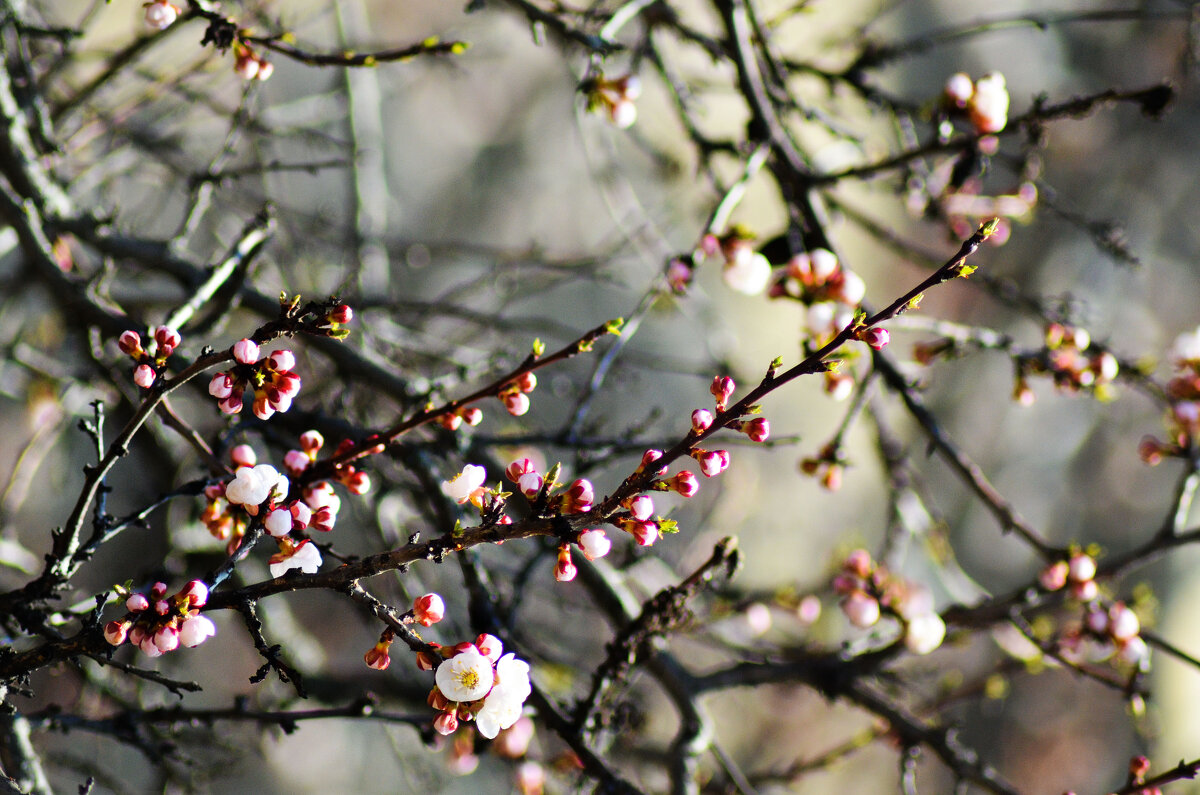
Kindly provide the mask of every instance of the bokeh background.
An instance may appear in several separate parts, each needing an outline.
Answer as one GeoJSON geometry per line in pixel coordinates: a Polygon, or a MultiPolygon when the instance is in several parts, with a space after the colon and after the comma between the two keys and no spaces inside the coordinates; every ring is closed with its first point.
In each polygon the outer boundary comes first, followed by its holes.
{"type": "MultiPolygon", "coordinates": [[[[589,59],[500,0],[466,13],[461,3],[352,1],[232,4],[227,11],[320,49],[375,49],[438,36],[472,43],[464,54],[348,72],[276,59],[271,80],[246,86],[231,74],[230,59],[199,47],[201,23],[171,29],[100,90],[54,119],[64,150],[55,163],[79,206],[151,239],[175,237],[199,191],[194,174],[225,172],[177,250],[202,263],[215,261],[265,201],[275,206],[279,231],[252,278],[260,292],[338,293],[361,309],[352,344],[411,384],[410,395],[372,387],[346,392],[327,359],[302,353],[307,382],[298,408],[369,428],[384,425],[425,393],[455,397],[519,360],[537,336],[553,349],[612,317],[633,315],[672,255],[692,250],[718,197],[678,117],[671,94],[647,60],[617,53],[603,64],[609,75],[636,68],[645,83],[634,128],[622,132],[587,110],[577,89],[589,59]]],[[[1048,125],[1040,206],[1014,222],[1007,243],[980,251],[975,264],[1029,294],[1062,301],[1072,319],[1131,362],[1161,363],[1174,336],[1199,324],[1196,94],[1187,2],[1141,3],[1138,19],[1104,17],[1105,3],[912,2],[762,3],[777,53],[833,71],[845,67],[864,38],[895,42],[997,16],[1046,15],[1050,25],[1008,24],[898,60],[870,80],[891,95],[928,109],[952,72],[1003,72],[1017,116],[1043,93],[1051,100],[1172,80],[1181,93],[1159,122],[1123,105],[1048,125]],[[1116,223],[1136,264],[1107,253],[1085,227],[1116,223]]],[[[849,431],[844,487],[831,493],[796,468],[831,437],[846,410],[809,378],[763,402],[779,444],[731,446],[735,465],[688,504],[664,498],[682,529],[644,557],[620,551],[631,584],[646,596],[702,562],[722,535],[738,535],[746,565],[721,602],[671,644],[695,668],[797,639],[830,645],[854,637],[826,588],[839,556],[855,546],[891,550],[893,567],[930,585],[939,603],[1022,587],[1036,575],[1038,560],[998,525],[934,456],[896,401],[877,386],[870,400],[908,453],[929,501],[926,528],[895,529],[874,426],[862,420],[849,431]],[[814,626],[801,626],[780,594],[820,592],[826,611],[814,626]],[[769,603],[773,626],[760,635],[737,607],[769,603]]],[[[431,444],[427,466],[446,478],[476,455],[534,454],[611,489],[637,460],[628,442],[678,439],[716,371],[753,385],[772,358],[799,359],[800,308],[731,292],[710,260],[689,295],[655,303],[574,428],[580,441],[565,446],[550,438],[571,426],[598,358],[583,357],[544,373],[529,416],[512,420],[490,405],[484,425],[457,449],[431,444]]],[[[1012,367],[1004,353],[981,351],[923,371],[927,400],[948,432],[1051,543],[1090,542],[1117,553],[1155,533],[1169,508],[1177,470],[1139,461],[1137,440],[1161,430],[1162,406],[1140,390],[1120,385],[1107,403],[1035,383],[1036,403],[1024,408],[1012,401],[1012,367]]],[[[1148,714],[1131,720],[1121,696],[1059,670],[1022,670],[951,710],[969,740],[1025,793],[1100,792],[1121,785],[1128,756],[1145,752],[1160,766],[1200,756],[1200,670],[1156,652],[1148,714]]],[[[3,391],[3,581],[18,586],[68,512],[89,446],[73,425],[94,398],[106,398],[116,428],[133,387],[87,377],[90,352],[36,291],[20,290],[5,305],[3,391]]],[[[303,724],[293,735],[222,725],[215,741],[188,747],[190,783],[202,792],[510,792],[510,765],[485,755],[476,774],[463,778],[409,726],[329,720],[303,724]]],[[[872,731],[872,719],[798,687],[734,690],[706,700],[724,750],[748,776],[783,771],[872,731]]],[[[329,594],[299,594],[264,602],[264,620],[324,699],[370,690],[420,712],[426,680],[402,660],[383,676],[358,662],[379,628],[329,594]]],[[[537,658],[535,679],[565,698],[579,687],[570,666],[599,658],[612,630],[578,590],[553,587],[547,550],[530,545],[481,552],[497,582],[525,584],[516,635],[537,658]]],[[[198,506],[177,502],[95,560],[77,584],[81,601],[123,579],[186,574],[221,554],[197,520],[198,506]]],[[[850,144],[818,123],[796,122],[796,136],[816,163],[868,162],[896,148],[894,119],[848,92],[798,77],[795,92],[858,137],[850,144]]],[[[290,703],[286,685],[247,683],[259,661],[232,619],[211,643],[166,665],[206,686],[189,704],[290,703]]],[[[83,730],[39,737],[61,783],[100,770],[99,791],[176,791],[187,784],[160,777],[136,750],[83,730]]],[[[907,361],[928,317],[996,329],[1033,348],[1042,340],[1039,319],[997,300],[980,283],[956,281],[928,295],[916,320],[892,325],[894,355],[907,361]]],[[[341,551],[359,555],[428,527],[414,495],[411,461],[380,463],[381,492],[341,520],[341,551]]],[[[665,36],[662,45],[712,138],[743,137],[748,116],[729,67],[665,36]]],[[[141,5],[120,0],[88,9],[79,53],[46,83],[52,103],[65,103],[142,30],[141,5]]],[[[1148,584],[1157,598],[1157,632],[1198,655],[1196,552],[1185,548],[1121,581],[1119,596],[1148,584]]],[[[867,280],[869,301],[882,306],[927,274],[929,264],[883,245],[834,206],[830,230],[846,262],[867,280]]],[[[157,430],[116,473],[110,509],[120,516],[198,472],[199,464],[171,434],[157,430]]],[[[915,217],[891,174],[834,188],[831,197],[939,257],[958,248],[942,224],[915,217]]],[[[791,781],[763,780],[758,792],[895,792],[896,750],[878,742],[791,781]]],[[[984,676],[1000,653],[990,637],[972,638],[902,668],[927,695],[984,676]]],[[[185,297],[169,278],[118,265],[101,290],[133,316],[154,323],[185,297]]],[[[451,643],[468,633],[458,569],[425,565],[377,586],[395,601],[435,588],[453,608],[437,639],[451,643]]],[[[71,670],[40,674],[30,711],[56,704],[104,710],[95,686],[124,688],[94,666],[86,678],[71,670]]],[[[615,741],[619,755],[669,737],[677,718],[650,681],[635,680],[629,695],[643,729],[615,741]]],[[[760,174],[732,217],[766,239],[783,232],[786,216],[776,188],[760,174]]],[[[306,418],[298,411],[276,434],[241,425],[221,438],[284,448],[306,418]]],[[[240,312],[189,345],[226,346],[253,326],[252,313],[240,312]]],[[[208,403],[195,395],[176,407],[207,434],[223,428],[208,403]]],[[[702,2],[670,3],[695,28],[717,36],[720,22],[702,2]]],[[[71,1],[39,5],[54,24],[77,25],[85,11],[71,1]]],[[[944,771],[928,760],[919,767],[923,791],[949,791],[944,771]]],[[[718,155],[711,164],[724,180],[736,178],[738,163],[718,155]]],[[[989,185],[1011,192],[1017,180],[998,166],[989,185]]],[[[105,265],[78,246],[79,269],[100,273],[105,265]]],[[[2,260],[6,281],[19,280],[20,255],[2,260]]],[[[247,561],[243,581],[265,578],[265,562],[247,561]]],[[[548,758],[562,749],[543,735],[534,750],[548,758]]],[[[148,690],[138,697],[170,705],[171,696],[148,690]]],[[[642,783],[658,792],[666,783],[649,772],[642,783]]],[[[111,344],[96,355],[116,363],[111,344]]]]}

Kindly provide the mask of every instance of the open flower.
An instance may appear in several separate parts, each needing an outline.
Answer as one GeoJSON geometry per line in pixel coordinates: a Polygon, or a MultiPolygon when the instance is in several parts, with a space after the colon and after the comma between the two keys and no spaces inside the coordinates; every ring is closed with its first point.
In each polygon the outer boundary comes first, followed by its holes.
{"type": "Polygon", "coordinates": [[[484,701],[483,708],[476,714],[476,721],[479,733],[490,739],[495,738],[500,730],[510,728],[521,716],[523,705],[531,691],[528,664],[509,653],[500,658],[497,664],[495,673],[496,683],[484,701]]]}
{"type": "Polygon", "coordinates": [[[435,681],[442,694],[449,700],[455,702],[468,702],[478,700],[488,693],[493,685],[495,677],[490,660],[472,645],[466,650],[443,662],[435,673],[435,681]]]}
{"type": "Polygon", "coordinates": [[[442,490],[445,495],[455,500],[458,504],[463,504],[469,501],[477,505],[482,496],[483,490],[483,484],[486,478],[486,471],[484,467],[475,465],[466,465],[462,471],[452,479],[442,483],[442,490]]]}
{"type": "Polygon", "coordinates": [[[234,480],[226,487],[225,497],[230,503],[243,505],[253,515],[257,515],[257,507],[273,495],[277,498],[285,497],[290,486],[287,477],[278,472],[272,465],[262,464],[252,467],[242,467],[237,470],[234,480]]]}
{"type": "Polygon", "coordinates": [[[303,540],[297,545],[293,546],[284,539],[281,543],[281,551],[269,559],[269,567],[272,577],[280,577],[291,569],[298,568],[305,574],[315,574],[322,563],[322,559],[319,549],[308,539],[303,540]]]}

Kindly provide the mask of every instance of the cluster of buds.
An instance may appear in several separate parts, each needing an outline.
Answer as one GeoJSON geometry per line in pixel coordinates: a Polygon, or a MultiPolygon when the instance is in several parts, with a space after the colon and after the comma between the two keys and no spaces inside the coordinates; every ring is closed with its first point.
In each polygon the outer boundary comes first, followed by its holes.
{"type": "Polygon", "coordinates": [[[845,466],[846,462],[840,446],[831,443],[823,446],[816,456],[807,457],[801,460],[799,468],[802,473],[808,476],[818,478],[822,487],[829,491],[837,491],[842,485],[845,466]]]}
{"type": "Polygon", "coordinates": [[[956,73],[948,79],[943,91],[943,104],[951,114],[965,115],[978,134],[990,134],[1000,132],[1006,126],[1009,106],[1009,97],[1004,76],[998,72],[988,74],[974,82],[966,73],[956,73]]]}
{"type": "MultiPolygon", "coordinates": [[[[429,593],[415,599],[412,609],[402,616],[400,620],[406,624],[417,623],[426,628],[441,621],[445,612],[445,606],[441,597],[435,593],[429,593]]],[[[390,648],[395,638],[395,630],[389,626],[382,632],[378,641],[364,656],[364,660],[368,667],[378,670],[385,670],[391,665],[390,648]]]]}
{"type": "Polygon", "coordinates": [[[264,81],[270,78],[273,72],[273,65],[240,40],[234,43],[234,71],[240,77],[246,80],[256,80],[264,81]]]}
{"type": "Polygon", "coordinates": [[[1137,613],[1123,602],[1117,601],[1105,608],[1096,602],[1090,603],[1085,610],[1082,626],[1078,632],[1069,634],[1061,643],[1064,654],[1096,662],[1111,659],[1141,668],[1149,665],[1149,647],[1140,634],[1141,625],[1137,613]]]}
{"type": "MultiPolygon", "coordinates": [[[[298,477],[317,461],[317,455],[324,445],[324,438],[317,430],[310,430],[300,435],[300,449],[289,450],[283,460],[285,470],[290,477],[298,477]]],[[[334,479],[343,484],[350,493],[357,495],[365,494],[370,490],[371,482],[368,474],[347,463],[339,463],[334,466],[334,479]]],[[[343,440],[336,449],[334,454],[335,458],[345,455],[355,448],[355,444],[350,440],[343,440]]],[[[369,451],[370,455],[382,452],[384,448],[382,444],[374,443],[369,451]]],[[[368,439],[369,444],[375,440],[368,439]]]]}
{"type": "Polygon", "coordinates": [[[261,359],[259,345],[250,339],[242,339],[232,347],[236,363],[230,370],[218,373],[210,381],[208,393],[218,400],[219,409],[225,414],[237,414],[243,409],[243,395],[248,389],[253,393],[252,410],[256,417],[263,420],[269,419],[275,412],[287,412],[301,387],[301,378],[294,370],[296,362],[294,354],[289,350],[278,350],[261,359]]]}
{"type": "Polygon", "coordinates": [[[1073,597],[1081,601],[1090,602],[1099,596],[1099,588],[1095,580],[1097,569],[1094,557],[1084,552],[1076,551],[1071,554],[1068,559],[1053,562],[1039,573],[1039,583],[1045,590],[1053,592],[1069,586],[1073,597]]]}
{"type": "Polygon", "coordinates": [[[144,16],[146,24],[154,30],[164,30],[175,22],[181,12],[180,8],[166,0],[155,0],[144,4],[144,16]]]}
{"type": "Polygon", "coordinates": [[[522,458],[511,463],[506,469],[506,476],[528,500],[533,500],[539,495],[545,482],[542,474],[537,471],[536,466],[530,458],[522,458]]]}
{"type": "Polygon", "coordinates": [[[645,452],[635,473],[640,473],[653,468],[653,474],[658,478],[650,483],[649,488],[656,491],[673,491],[686,498],[694,496],[699,491],[699,481],[695,474],[687,470],[682,470],[670,478],[665,478],[668,467],[653,467],[654,463],[663,457],[663,451],[656,449],[650,449],[645,452]]]}
{"type": "Polygon", "coordinates": [[[709,256],[713,256],[720,252],[724,259],[722,275],[724,281],[729,288],[747,295],[760,295],[766,290],[772,276],[772,266],[766,256],[754,249],[755,237],[747,230],[737,225],[731,232],[719,237],[707,234],[701,243],[701,251],[709,256]]]}
{"type": "Polygon", "coordinates": [[[784,269],[783,277],[772,286],[769,295],[776,298],[787,297],[800,301],[807,307],[805,321],[807,339],[811,345],[822,345],[853,321],[855,312],[865,296],[866,285],[861,277],[844,266],[831,251],[821,248],[792,256],[784,269]]]}
{"type": "Polygon", "coordinates": [[[528,396],[537,386],[537,377],[531,372],[526,372],[503,387],[498,396],[508,413],[513,416],[521,416],[528,412],[530,405],[530,400],[528,396]]]}
{"type": "Polygon", "coordinates": [[[1170,356],[1175,373],[1166,386],[1166,394],[1170,402],[1166,422],[1169,433],[1169,441],[1161,441],[1152,436],[1144,437],[1139,446],[1139,455],[1147,464],[1156,465],[1165,457],[1185,456],[1187,451],[1200,434],[1200,327],[1177,337],[1172,346],[1170,356]]]}
{"type": "Polygon", "coordinates": [[[137,363],[133,375],[134,382],[141,388],[148,388],[156,381],[158,374],[165,366],[168,359],[181,342],[181,337],[178,332],[165,326],[158,326],[153,332],[154,350],[153,354],[142,348],[140,333],[131,330],[123,332],[118,339],[118,346],[122,352],[129,356],[137,363]]]}
{"type": "Polygon", "coordinates": [[[941,645],[947,631],[944,622],[934,609],[933,601],[927,589],[890,573],[884,565],[874,562],[867,551],[859,549],[850,553],[833,581],[833,590],[842,596],[841,607],[848,620],[856,627],[867,628],[875,625],[881,618],[885,610],[901,620],[904,628],[904,643],[910,652],[921,655],[929,654],[941,645]]]}
{"type": "Polygon", "coordinates": [[[459,429],[464,422],[469,426],[475,426],[479,424],[483,417],[482,411],[475,407],[465,407],[442,415],[437,418],[437,422],[445,429],[451,431],[455,431],[459,429]]]}
{"type": "Polygon", "coordinates": [[[199,613],[199,609],[206,604],[209,593],[208,587],[202,580],[193,580],[172,597],[167,597],[168,586],[161,582],[155,583],[147,593],[129,593],[121,588],[117,589],[119,594],[125,597],[126,616],[121,619],[108,622],[104,629],[104,637],[110,645],[120,646],[127,640],[138,647],[146,656],[155,657],[183,646],[196,647],[217,632],[212,621],[199,613]]]}
{"type": "Polygon", "coordinates": [[[1053,322],[1046,327],[1044,349],[1016,358],[1016,383],[1013,397],[1024,406],[1033,403],[1034,395],[1027,382],[1029,375],[1049,375],[1059,389],[1072,392],[1088,389],[1094,390],[1098,397],[1105,397],[1108,387],[1118,374],[1119,363],[1113,354],[1092,344],[1090,335],[1085,329],[1072,327],[1053,322]]]}
{"type": "MultiPolygon", "coordinates": [[[[516,658],[513,653],[503,654],[502,642],[492,635],[479,635],[474,643],[461,643],[451,647],[441,646],[436,649],[442,658],[435,671],[435,685],[426,702],[440,713],[433,723],[434,729],[444,735],[453,734],[460,723],[473,720],[480,734],[490,739],[496,738],[500,731],[512,727],[521,716],[524,703],[531,692],[528,663],[516,658]]],[[[427,670],[434,662],[426,652],[418,653],[418,667],[427,670]]]]}
{"type": "Polygon", "coordinates": [[[586,80],[581,87],[587,99],[588,112],[605,112],[614,126],[624,130],[631,127],[637,120],[637,110],[635,102],[641,95],[641,82],[638,76],[630,74],[610,80],[600,74],[586,80]]]}

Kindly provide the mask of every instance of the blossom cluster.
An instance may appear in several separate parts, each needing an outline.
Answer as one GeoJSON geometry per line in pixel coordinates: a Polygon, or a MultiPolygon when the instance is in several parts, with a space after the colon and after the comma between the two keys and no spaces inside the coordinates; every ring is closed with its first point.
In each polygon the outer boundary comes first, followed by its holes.
{"type": "Polygon", "coordinates": [[[121,351],[129,356],[137,363],[133,373],[133,381],[144,390],[154,384],[170,356],[181,343],[181,337],[178,332],[165,326],[158,326],[153,331],[153,354],[142,348],[142,336],[137,332],[128,329],[118,337],[118,346],[121,351]]]}
{"type": "Polygon", "coordinates": [[[1112,353],[1093,344],[1089,333],[1084,329],[1051,322],[1046,328],[1043,349],[1034,353],[1020,356],[1015,359],[1016,371],[1015,399],[1023,405],[1030,405],[1035,398],[1027,380],[1030,375],[1049,375],[1059,389],[1070,392],[1091,389],[1100,397],[1105,397],[1107,388],[1118,375],[1119,362],[1112,353]]]}
{"type": "Polygon", "coordinates": [[[613,125],[621,129],[627,129],[635,123],[637,118],[637,110],[635,102],[641,95],[641,81],[637,75],[630,74],[609,80],[601,74],[585,81],[583,88],[587,101],[589,111],[606,113],[613,125]]]}
{"type": "MultiPolygon", "coordinates": [[[[206,604],[209,593],[208,585],[200,580],[192,580],[173,596],[167,597],[168,585],[158,581],[145,593],[130,593],[125,600],[126,616],[105,624],[104,637],[110,645],[119,646],[128,641],[139,648],[147,656],[156,657],[182,646],[194,648],[216,633],[216,627],[210,619],[200,614],[200,608],[206,604]]],[[[123,595],[129,593],[119,589],[123,595]]]]}
{"type": "MultiPolygon", "coordinates": [[[[418,623],[422,626],[428,627],[441,621],[445,613],[445,604],[437,593],[430,593],[414,599],[413,608],[400,619],[405,623],[418,623]]],[[[381,635],[379,640],[364,656],[364,660],[368,666],[377,670],[385,670],[390,666],[391,660],[389,651],[395,637],[395,630],[389,627],[381,635]]]]}
{"type": "Polygon", "coordinates": [[[848,555],[833,582],[834,591],[842,596],[841,608],[853,626],[864,628],[873,626],[879,622],[885,610],[901,620],[904,628],[904,644],[912,653],[922,655],[931,653],[941,645],[945,637],[946,629],[944,622],[934,609],[933,600],[927,589],[893,574],[882,564],[874,562],[867,551],[858,549],[848,555]]]}
{"type": "Polygon", "coordinates": [[[255,451],[248,445],[237,445],[231,452],[231,458],[236,469],[232,481],[211,484],[204,489],[207,504],[200,518],[214,537],[227,541],[227,550],[231,553],[239,547],[250,521],[255,517],[261,517],[264,530],[277,541],[279,551],[269,559],[271,575],[276,578],[294,567],[305,573],[317,573],[322,562],[320,550],[309,538],[292,539],[293,531],[317,530],[326,532],[332,530],[340,507],[340,501],[329,482],[317,482],[305,488],[300,498],[288,499],[291,490],[289,477],[268,464],[257,464],[255,451]]]}
{"type": "Polygon", "coordinates": [[[1143,461],[1152,465],[1159,463],[1165,457],[1185,456],[1200,433],[1200,327],[1192,331],[1179,335],[1174,342],[1169,356],[1175,373],[1168,382],[1165,390],[1169,405],[1166,421],[1170,439],[1161,441],[1152,436],[1145,436],[1139,446],[1139,454],[1143,461]]]}
{"type": "Polygon", "coordinates": [[[1009,96],[1004,76],[999,72],[990,73],[974,81],[967,74],[959,72],[947,79],[943,92],[943,101],[946,108],[953,114],[965,115],[978,134],[998,133],[1007,125],[1009,104],[1009,96]]]}
{"type": "Polygon", "coordinates": [[[1140,621],[1136,613],[1122,601],[1104,602],[1095,579],[1097,568],[1094,558],[1085,552],[1075,550],[1067,560],[1056,561],[1043,569],[1039,575],[1039,583],[1046,591],[1056,591],[1068,586],[1073,597],[1084,603],[1083,617],[1079,625],[1065,632],[1059,640],[1059,648],[1066,659],[1095,662],[1114,658],[1119,661],[1143,668],[1148,664],[1149,648],[1140,634],[1140,621]]]}
{"type": "Polygon", "coordinates": [[[269,419],[276,412],[287,412],[301,387],[301,378],[294,370],[297,361],[291,350],[278,350],[260,359],[260,346],[251,339],[243,339],[233,345],[233,355],[236,363],[231,369],[215,374],[209,384],[209,394],[217,400],[220,410],[227,414],[237,414],[242,410],[246,391],[253,393],[252,412],[261,420],[269,419]]]}
{"type": "MultiPolygon", "coordinates": [[[[474,721],[480,734],[490,739],[497,737],[500,731],[512,727],[521,716],[524,703],[532,691],[529,675],[529,665],[511,653],[504,654],[501,641],[493,635],[482,634],[472,643],[461,643],[451,647],[442,646],[436,650],[444,657],[436,666],[434,688],[430,691],[427,702],[440,713],[433,723],[435,730],[444,735],[454,733],[461,722],[474,721]]],[[[421,652],[418,656],[418,666],[426,669],[434,663],[427,654],[421,652]]]]}
{"type": "MultiPolygon", "coordinates": [[[[528,396],[537,386],[537,378],[533,372],[525,372],[501,389],[499,397],[509,414],[513,416],[522,416],[527,413],[530,407],[530,400],[528,396]]],[[[464,418],[468,417],[475,418],[474,414],[465,414],[464,418]]],[[[473,425],[479,423],[477,418],[474,422],[468,422],[473,425]]]]}

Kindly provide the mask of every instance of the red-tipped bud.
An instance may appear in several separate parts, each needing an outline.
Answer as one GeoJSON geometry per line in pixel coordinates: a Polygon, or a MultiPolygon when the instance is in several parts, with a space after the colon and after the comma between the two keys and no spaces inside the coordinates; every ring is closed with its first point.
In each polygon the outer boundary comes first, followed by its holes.
{"type": "MultiPolygon", "coordinates": [[[[644,453],[640,464],[638,468],[638,472],[650,469],[652,464],[663,457],[663,451],[656,449],[649,449],[644,453]]],[[[667,468],[661,467],[654,471],[654,475],[661,476],[666,474],[667,468]]]]}
{"type": "Polygon", "coordinates": [[[886,329],[876,327],[867,330],[862,336],[862,340],[873,349],[878,351],[887,346],[890,340],[890,332],[886,329]]]}
{"type": "Polygon", "coordinates": [[[634,518],[640,521],[644,521],[650,519],[654,512],[654,507],[652,498],[647,495],[640,495],[633,498],[629,501],[628,507],[634,518]]]}
{"type": "Polygon", "coordinates": [[[118,346],[122,352],[136,359],[141,357],[144,352],[141,345],[141,339],[140,334],[131,330],[127,330],[120,335],[118,339],[118,346]]]}
{"type": "Polygon", "coordinates": [[[130,626],[130,622],[126,620],[116,620],[106,623],[104,630],[104,636],[106,641],[113,646],[120,646],[126,640],[130,626]]]}
{"type": "Polygon", "coordinates": [[[354,315],[352,308],[345,304],[341,304],[330,311],[327,317],[330,322],[338,324],[344,324],[349,322],[353,319],[354,315]]]}
{"type": "Polygon", "coordinates": [[[417,598],[414,602],[413,611],[415,620],[422,625],[427,627],[442,620],[445,612],[444,603],[440,596],[435,593],[429,593],[417,598]]]}
{"type": "Polygon", "coordinates": [[[710,428],[714,420],[713,413],[705,409],[697,409],[692,412],[691,419],[693,431],[697,434],[702,433],[710,428]]]}
{"type": "Polygon", "coordinates": [[[698,492],[699,488],[699,482],[695,475],[689,471],[685,470],[676,474],[669,482],[674,491],[684,497],[690,498],[698,492]]]}
{"type": "Polygon", "coordinates": [[[513,416],[521,416],[527,413],[530,407],[530,401],[527,395],[521,392],[510,392],[502,395],[501,398],[506,410],[513,416]]]}
{"type": "Polygon", "coordinates": [[[259,345],[250,339],[243,339],[234,344],[233,349],[234,358],[240,363],[249,365],[257,362],[259,354],[259,345]]]}
{"type": "Polygon", "coordinates": [[[136,385],[144,389],[149,388],[154,382],[157,376],[155,370],[147,364],[141,364],[135,368],[133,379],[136,385]]]}
{"type": "Polygon", "coordinates": [[[524,475],[537,473],[536,467],[531,459],[527,458],[523,458],[514,461],[507,466],[505,473],[508,480],[514,483],[519,482],[520,478],[524,475]]]}
{"type": "Polygon", "coordinates": [[[531,372],[526,372],[521,375],[513,382],[522,392],[527,393],[531,392],[537,387],[537,379],[535,374],[531,372]]]}
{"type": "Polygon", "coordinates": [[[554,571],[554,576],[557,582],[568,582],[573,580],[577,575],[577,568],[572,561],[570,551],[568,546],[564,545],[559,549],[556,565],[554,571]]]}
{"type": "Polygon", "coordinates": [[[471,408],[463,409],[460,413],[466,423],[471,426],[476,426],[481,422],[483,415],[481,409],[472,406],[471,408]]]}
{"type": "Polygon", "coordinates": [[[740,429],[744,433],[754,442],[762,442],[766,441],[770,433],[770,428],[768,420],[760,417],[741,423],[740,429]]]}
{"type": "Polygon", "coordinates": [[[181,337],[179,333],[172,329],[165,326],[160,326],[155,329],[154,336],[157,348],[157,356],[162,357],[169,356],[181,342],[181,337]]]}
{"type": "Polygon", "coordinates": [[[729,376],[716,376],[713,381],[710,390],[716,401],[716,405],[719,410],[724,410],[727,402],[735,390],[735,382],[729,376]]]}
{"type": "Polygon", "coordinates": [[[390,665],[391,660],[389,655],[390,643],[379,642],[363,656],[368,667],[378,670],[386,670],[390,665]]]}

